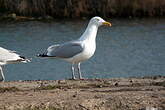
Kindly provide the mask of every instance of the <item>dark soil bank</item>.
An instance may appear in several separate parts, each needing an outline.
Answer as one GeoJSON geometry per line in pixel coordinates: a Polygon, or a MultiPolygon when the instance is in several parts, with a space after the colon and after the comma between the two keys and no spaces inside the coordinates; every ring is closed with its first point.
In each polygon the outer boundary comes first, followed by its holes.
{"type": "Polygon", "coordinates": [[[124,78],[102,79],[98,79],[76,80],[67,80],[45,81],[22,81],[0,82],[0,109],[5,110],[165,110],[165,77],[149,77],[147,78],[124,78]]]}
{"type": "Polygon", "coordinates": [[[165,14],[165,0],[0,0],[0,11],[1,15],[5,13],[14,13],[19,16],[31,16],[35,17],[44,16],[51,16],[55,18],[72,18],[87,17],[96,16],[96,15],[104,17],[151,17],[164,16],[165,14]]]}

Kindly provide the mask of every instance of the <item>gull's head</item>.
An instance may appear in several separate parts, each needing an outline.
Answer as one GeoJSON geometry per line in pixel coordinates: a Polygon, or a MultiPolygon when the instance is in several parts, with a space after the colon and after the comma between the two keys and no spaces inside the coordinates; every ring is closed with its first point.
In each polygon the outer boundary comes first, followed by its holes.
{"type": "Polygon", "coordinates": [[[104,25],[111,26],[111,23],[104,20],[100,17],[96,17],[98,16],[91,18],[90,22],[91,26],[92,24],[98,26],[98,27],[104,25]]]}

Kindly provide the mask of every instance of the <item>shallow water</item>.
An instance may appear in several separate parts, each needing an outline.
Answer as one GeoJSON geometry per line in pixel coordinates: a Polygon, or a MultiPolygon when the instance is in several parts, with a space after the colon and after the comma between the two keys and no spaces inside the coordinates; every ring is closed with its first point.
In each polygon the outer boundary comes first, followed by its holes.
{"type": "MultiPolygon", "coordinates": [[[[112,19],[111,22],[113,26],[111,27],[101,27],[98,32],[97,39],[97,49],[94,56],[90,60],[83,62],[81,66],[84,77],[89,78],[103,78],[120,77],[124,77],[158,75],[165,75],[165,19],[148,19],[134,20],[112,19]]],[[[32,62],[27,64],[13,64],[5,66],[4,71],[7,80],[39,80],[37,79],[46,80],[61,79],[70,78],[71,76],[70,64],[61,60],[43,59],[34,56],[39,53],[43,52],[47,47],[53,44],[60,43],[71,40],[79,38],[84,31],[88,22],[87,20],[60,20],[52,22],[44,22],[34,21],[11,23],[0,23],[0,46],[12,50],[16,50],[20,54],[32,58],[32,62]]]]}

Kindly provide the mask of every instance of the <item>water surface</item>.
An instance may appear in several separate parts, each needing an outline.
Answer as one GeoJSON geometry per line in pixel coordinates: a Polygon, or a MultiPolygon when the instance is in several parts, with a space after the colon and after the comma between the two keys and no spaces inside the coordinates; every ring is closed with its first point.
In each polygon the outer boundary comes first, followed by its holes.
{"type": "MultiPolygon", "coordinates": [[[[100,78],[123,77],[133,77],[157,75],[165,75],[165,19],[146,19],[134,20],[112,19],[111,22],[113,26],[111,27],[101,27],[98,32],[97,39],[97,49],[94,56],[90,60],[83,62],[81,66],[84,77],[89,78],[100,78]]],[[[44,80],[63,79],[71,77],[71,73],[70,64],[61,60],[43,59],[35,57],[38,53],[42,52],[49,46],[53,44],[62,43],[71,40],[79,38],[84,31],[89,20],[57,20],[59,21],[47,22],[34,21],[10,23],[0,23],[0,46],[12,50],[16,50],[20,54],[32,58],[32,62],[27,64],[13,64],[5,66],[4,71],[7,80],[37,80],[39,79],[44,80]]]]}

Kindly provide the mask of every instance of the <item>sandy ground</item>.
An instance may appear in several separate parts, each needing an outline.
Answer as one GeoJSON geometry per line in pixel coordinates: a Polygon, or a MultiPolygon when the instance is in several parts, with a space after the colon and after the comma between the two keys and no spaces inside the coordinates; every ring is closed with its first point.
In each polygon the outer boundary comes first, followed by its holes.
{"type": "Polygon", "coordinates": [[[0,109],[9,110],[165,110],[165,77],[159,76],[155,77],[135,78],[124,78],[102,79],[97,79],[75,80],[66,80],[44,81],[22,81],[0,82],[0,109]]]}

